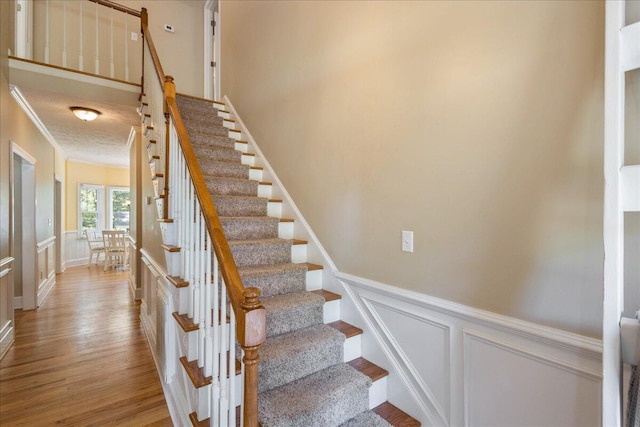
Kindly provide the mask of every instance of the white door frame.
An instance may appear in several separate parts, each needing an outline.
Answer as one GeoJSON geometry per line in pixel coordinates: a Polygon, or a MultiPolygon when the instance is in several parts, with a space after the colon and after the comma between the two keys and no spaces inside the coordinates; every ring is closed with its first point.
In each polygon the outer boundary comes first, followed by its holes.
{"type": "Polygon", "coordinates": [[[33,36],[33,4],[32,0],[16,0],[15,21],[15,55],[20,58],[32,60],[33,48],[32,44],[33,36]]]}
{"type": "Polygon", "coordinates": [[[22,229],[21,254],[14,253],[21,263],[22,271],[22,310],[29,310],[37,308],[37,290],[38,286],[36,272],[37,248],[35,212],[36,208],[35,185],[35,167],[36,159],[15,142],[11,142],[10,172],[12,205],[14,209],[12,213],[12,242],[15,226],[15,196],[16,192],[15,181],[16,165],[14,161],[14,154],[21,158],[20,172],[21,176],[21,195],[22,229]]]}
{"type": "Polygon", "coordinates": [[[204,52],[204,98],[219,100],[220,96],[220,25],[218,9],[219,5],[219,0],[206,0],[204,6],[203,20],[204,52]],[[211,22],[215,22],[215,35],[212,33],[211,22]],[[210,66],[213,62],[216,66],[210,66]]]}

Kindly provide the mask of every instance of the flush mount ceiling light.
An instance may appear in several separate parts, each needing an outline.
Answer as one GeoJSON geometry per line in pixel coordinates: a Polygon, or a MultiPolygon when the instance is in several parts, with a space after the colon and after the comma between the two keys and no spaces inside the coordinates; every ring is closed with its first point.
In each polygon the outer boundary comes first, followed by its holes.
{"type": "Polygon", "coordinates": [[[83,107],[73,106],[69,108],[74,114],[78,118],[85,121],[91,121],[95,119],[102,114],[100,111],[94,109],[83,107]]]}

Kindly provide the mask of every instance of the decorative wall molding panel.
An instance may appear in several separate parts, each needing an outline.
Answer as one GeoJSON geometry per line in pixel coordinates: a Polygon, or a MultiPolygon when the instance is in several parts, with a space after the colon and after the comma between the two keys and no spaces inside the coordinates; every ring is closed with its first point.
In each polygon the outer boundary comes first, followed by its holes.
{"type": "Polygon", "coordinates": [[[38,283],[37,292],[37,306],[40,306],[44,301],[55,284],[55,245],[56,237],[52,235],[51,237],[41,242],[37,243],[37,279],[38,283]]]}
{"type": "Polygon", "coordinates": [[[0,302],[6,310],[0,310],[0,359],[2,358],[14,340],[15,331],[14,327],[12,302],[14,293],[12,288],[13,283],[10,278],[13,267],[14,257],[7,257],[0,260],[0,302]]]}
{"type": "Polygon", "coordinates": [[[367,347],[373,354],[379,344],[390,368],[390,383],[398,385],[389,388],[398,391],[389,397],[390,402],[402,402],[424,422],[439,426],[464,426],[564,425],[598,426],[601,422],[601,341],[594,339],[458,304],[351,275],[337,272],[337,277],[354,300],[375,340],[363,349],[364,356],[376,363],[386,363],[381,357],[367,354],[367,347]]]}
{"type": "MultiPolygon", "coordinates": [[[[89,251],[87,242],[85,238],[80,238],[77,230],[66,230],[63,235],[63,242],[65,259],[64,261],[65,267],[73,267],[85,264],[86,265],[88,261],[89,251]]],[[[104,260],[104,256],[102,255],[102,260],[104,260]]]]}

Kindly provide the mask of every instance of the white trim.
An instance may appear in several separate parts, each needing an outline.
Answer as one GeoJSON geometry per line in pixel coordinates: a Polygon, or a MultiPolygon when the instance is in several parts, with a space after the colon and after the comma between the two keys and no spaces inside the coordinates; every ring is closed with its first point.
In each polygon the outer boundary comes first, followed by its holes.
{"type": "MultiPolygon", "coordinates": [[[[239,125],[242,133],[247,139],[252,150],[261,161],[265,172],[269,173],[269,179],[272,183],[274,188],[277,187],[282,194],[282,197],[293,212],[293,215],[296,222],[302,225],[302,229],[308,234],[308,240],[312,241],[314,245],[320,253],[323,260],[332,272],[337,272],[337,268],[332,260],[307,222],[273,169],[260,149],[258,145],[234,107],[229,98],[225,94],[224,101],[226,106],[231,113],[234,119],[239,125]]],[[[263,181],[267,179],[263,173],[263,181]]]]}
{"type": "Polygon", "coordinates": [[[56,238],[56,236],[54,235],[42,241],[37,243],[36,245],[38,253],[42,251],[41,250],[42,248],[50,245],[55,242],[56,238]]]}
{"type": "Polygon", "coordinates": [[[13,301],[13,308],[16,309],[20,309],[20,311],[23,307],[22,302],[22,296],[14,296],[13,301]]]}
{"type": "MultiPolygon", "coordinates": [[[[1,269],[7,265],[13,263],[15,259],[14,257],[6,257],[0,260],[0,269],[1,269]]],[[[1,273],[0,271],[0,277],[2,277],[7,274],[6,273],[3,269],[1,273]]],[[[8,270],[12,269],[10,268],[6,269],[8,270]]]]}
{"type": "Polygon", "coordinates": [[[623,71],[628,71],[640,68],[640,21],[631,25],[629,25],[621,29],[620,33],[621,37],[620,44],[621,42],[622,67],[623,71]]]}
{"type": "Polygon", "coordinates": [[[214,74],[212,71],[213,67],[209,64],[215,60],[212,55],[213,48],[212,44],[212,40],[211,29],[210,21],[214,21],[214,13],[215,5],[217,0],[206,0],[204,4],[203,17],[203,34],[204,38],[203,43],[204,52],[203,50],[204,82],[204,90],[203,97],[207,99],[214,99],[214,90],[213,78],[214,74]]]}
{"type": "MultiPolygon", "coordinates": [[[[378,342],[384,343],[381,348],[390,362],[394,371],[402,380],[414,400],[428,419],[428,424],[432,426],[443,426],[450,425],[450,420],[429,387],[421,378],[418,371],[391,333],[377,314],[372,305],[377,304],[388,309],[408,316],[441,329],[447,333],[445,349],[447,353],[447,360],[450,361],[450,347],[449,338],[451,334],[451,326],[415,313],[404,312],[388,304],[388,300],[378,300],[373,297],[363,298],[362,302],[375,322],[371,322],[367,316],[363,316],[368,325],[368,329],[373,332],[378,342]]],[[[446,371],[451,372],[451,365],[446,371]]]]}
{"type": "Polygon", "coordinates": [[[534,339],[550,345],[566,348],[573,351],[578,351],[593,359],[600,360],[602,352],[602,342],[596,339],[518,319],[483,310],[390,285],[345,273],[337,272],[336,277],[354,286],[373,289],[394,299],[407,301],[422,307],[476,323],[482,324],[530,339],[534,339]]]}
{"type": "Polygon", "coordinates": [[[11,144],[12,154],[16,154],[25,160],[32,165],[36,165],[37,159],[30,154],[18,144],[12,141],[11,144]]]}
{"type": "Polygon", "coordinates": [[[621,177],[620,175],[621,185],[622,208],[625,212],[629,212],[633,211],[636,212],[640,211],[640,165],[630,165],[628,166],[624,166],[620,168],[621,177]]]}
{"type": "MultiPolygon", "coordinates": [[[[61,152],[64,158],[66,158],[66,154],[50,133],[35,111],[17,86],[10,84],[9,86],[10,92],[17,103],[51,145],[60,152],[61,152]]],[[[29,162],[35,164],[35,158],[29,162]]]]}
{"type": "Polygon", "coordinates": [[[122,169],[130,169],[130,166],[125,166],[118,164],[97,163],[71,157],[66,158],[67,161],[71,161],[77,163],[81,163],[96,166],[115,168],[122,169]]]}
{"type": "Polygon", "coordinates": [[[624,73],[621,67],[621,35],[620,30],[624,25],[625,10],[623,1],[607,1],[605,5],[606,9],[605,38],[605,91],[604,142],[604,214],[603,218],[604,250],[603,339],[602,426],[614,427],[621,425],[621,364],[619,320],[624,308],[623,300],[624,284],[624,217],[622,209],[620,178],[620,168],[623,164],[624,154],[624,73]]]}
{"type": "MultiPolygon", "coordinates": [[[[133,126],[131,126],[129,135],[127,141],[126,146],[127,150],[131,151],[130,150],[135,141],[135,137],[137,132],[139,131],[139,127],[133,126]]],[[[130,168],[130,167],[131,166],[127,167],[130,168]]]]}
{"type": "Polygon", "coordinates": [[[138,94],[140,91],[140,83],[116,81],[101,77],[86,74],[67,69],[67,70],[34,63],[9,57],[9,67],[14,69],[43,74],[54,77],[62,78],[98,86],[135,93],[138,94]]]}

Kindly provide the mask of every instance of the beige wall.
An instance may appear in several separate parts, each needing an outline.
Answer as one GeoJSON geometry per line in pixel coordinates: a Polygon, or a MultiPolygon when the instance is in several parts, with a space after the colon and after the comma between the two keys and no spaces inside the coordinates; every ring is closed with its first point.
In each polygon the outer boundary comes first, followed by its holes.
{"type": "Polygon", "coordinates": [[[65,230],[78,230],[78,188],[79,184],[86,184],[101,185],[105,186],[105,208],[107,205],[107,191],[109,186],[118,186],[129,187],[130,183],[129,168],[117,168],[70,161],[66,161],[66,168],[65,192],[66,196],[66,213],[65,230]]]}
{"type": "Polygon", "coordinates": [[[146,6],[149,16],[149,27],[165,73],[174,77],[178,92],[202,97],[204,92],[203,49],[203,12],[204,2],[200,0],[183,1],[175,0],[124,0],[119,3],[138,10],[146,6]],[[165,24],[173,25],[174,33],[165,32],[164,28],[165,24]]]}
{"type": "Polygon", "coordinates": [[[514,317],[597,337],[601,336],[602,270],[604,4],[600,2],[420,2],[386,1],[298,2],[244,1],[222,3],[222,93],[228,95],[340,271],[514,317]],[[401,229],[415,231],[415,254],[400,252],[401,229]]]}

